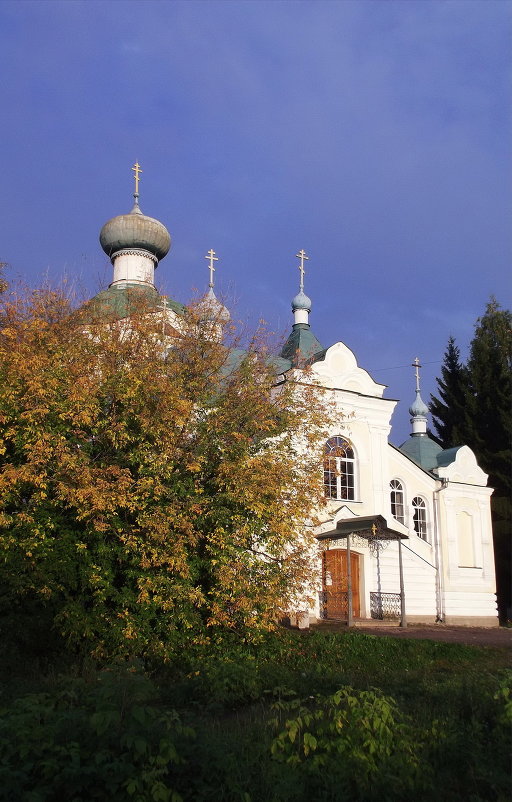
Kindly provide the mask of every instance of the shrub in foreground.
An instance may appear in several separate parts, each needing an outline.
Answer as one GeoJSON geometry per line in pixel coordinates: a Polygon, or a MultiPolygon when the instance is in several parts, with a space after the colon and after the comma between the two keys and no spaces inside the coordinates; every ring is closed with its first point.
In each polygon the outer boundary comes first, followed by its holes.
{"type": "Polygon", "coordinates": [[[2,798],[15,802],[58,802],[67,799],[77,802],[106,799],[119,802],[132,798],[142,802],[178,802],[182,798],[173,788],[172,769],[182,762],[179,744],[193,736],[193,732],[182,724],[179,715],[173,710],[163,710],[155,704],[155,688],[149,680],[137,673],[105,671],[92,686],[80,681],[63,683],[57,692],[26,695],[1,712],[0,727],[0,785],[2,798]]]}

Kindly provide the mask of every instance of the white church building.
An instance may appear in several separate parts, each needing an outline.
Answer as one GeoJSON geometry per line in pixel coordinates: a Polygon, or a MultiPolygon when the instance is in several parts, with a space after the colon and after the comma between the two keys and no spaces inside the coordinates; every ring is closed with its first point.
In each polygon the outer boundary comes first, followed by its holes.
{"type": "MultiPolygon", "coordinates": [[[[465,444],[444,450],[427,435],[428,409],[421,397],[417,359],[415,399],[411,406],[411,436],[398,448],[389,442],[391,417],[397,401],[384,398],[385,386],[374,381],[343,341],[324,348],[314,335],[309,322],[311,302],[304,292],[304,272],[301,268],[300,293],[292,300],[293,323],[291,332],[275,362],[279,373],[291,381],[314,381],[334,399],[336,413],[324,448],[324,486],[328,504],[316,533],[321,555],[321,576],[314,604],[297,618],[301,626],[323,619],[347,620],[350,624],[375,619],[416,623],[441,623],[480,626],[498,626],[490,500],[492,490],[471,449],[465,444]]],[[[135,204],[131,212],[108,221],[101,230],[100,243],[113,264],[113,280],[108,289],[98,294],[90,303],[121,318],[129,316],[133,289],[158,313],[165,316],[170,328],[179,328],[183,305],[159,294],[154,283],[154,270],[170,248],[170,235],[162,223],[141,213],[138,201],[138,168],[136,164],[135,204]]],[[[213,288],[214,252],[210,251],[210,285],[206,299],[209,306],[222,316],[229,314],[216,299],[213,288]]],[[[298,255],[302,269],[306,255],[302,250],[298,255]]]]}

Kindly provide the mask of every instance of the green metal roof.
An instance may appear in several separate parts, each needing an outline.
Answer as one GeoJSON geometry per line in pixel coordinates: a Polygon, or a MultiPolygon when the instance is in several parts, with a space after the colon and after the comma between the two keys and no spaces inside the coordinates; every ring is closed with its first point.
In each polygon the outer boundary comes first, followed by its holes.
{"type": "Polygon", "coordinates": [[[237,369],[243,361],[247,354],[245,350],[238,348],[234,348],[229,351],[226,360],[221,369],[222,376],[227,377],[237,369]]]}
{"type": "Polygon", "coordinates": [[[437,456],[437,467],[445,467],[451,464],[455,461],[457,452],[463,446],[458,446],[440,451],[437,456]]]}
{"type": "Polygon", "coordinates": [[[281,356],[274,356],[269,359],[271,365],[275,368],[278,373],[284,373],[292,367],[292,363],[290,359],[286,359],[281,356]]]}
{"type": "Polygon", "coordinates": [[[408,536],[394,529],[388,527],[386,519],[381,515],[372,515],[368,516],[360,516],[341,520],[337,522],[336,529],[329,532],[323,533],[317,536],[317,540],[333,540],[345,538],[349,535],[355,534],[370,539],[374,538],[386,540],[408,539],[408,536]]]}
{"type": "Polygon", "coordinates": [[[437,455],[442,451],[441,447],[426,435],[413,435],[408,439],[398,449],[425,470],[430,471],[434,468],[438,467],[437,455]]]}
{"type": "Polygon", "coordinates": [[[292,366],[302,366],[312,361],[325,351],[323,347],[312,331],[309,324],[303,323],[297,323],[292,326],[292,331],[289,336],[282,349],[279,356],[289,361],[292,366]]]}
{"type": "Polygon", "coordinates": [[[163,310],[165,301],[165,308],[170,309],[179,315],[183,315],[185,311],[184,305],[162,295],[152,286],[140,284],[126,284],[121,286],[114,285],[99,293],[84,305],[80,311],[82,319],[88,323],[99,322],[105,319],[123,319],[142,309],[152,311],[163,310]]]}
{"type": "MultiPolygon", "coordinates": [[[[248,352],[239,348],[235,348],[230,351],[222,370],[222,374],[225,376],[229,376],[231,372],[237,369],[243,360],[247,355],[248,352]]],[[[292,366],[291,361],[278,356],[270,356],[267,363],[274,368],[278,374],[288,371],[292,366]]]]}

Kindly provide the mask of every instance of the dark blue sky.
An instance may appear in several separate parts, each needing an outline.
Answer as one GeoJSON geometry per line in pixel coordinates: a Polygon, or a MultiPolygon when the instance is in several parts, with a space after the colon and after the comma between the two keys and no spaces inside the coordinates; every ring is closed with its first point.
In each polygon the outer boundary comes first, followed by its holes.
{"type": "Polygon", "coordinates": [[[216,288],[239,317],[253,324],[263,317],[275,332],[286,334],[292,324],[290,301],[298,289],[297,251],[303,247],[310,256],[305,289],[313,301],[311,325],[324,346],[343,339],[377,381],[390,385],[386,396],[403,399],[394,416],[393,442],[400,443],[410,431],[407,408],[413,397],[413,368],[406,367],[417,354],[423,361],[423,397],[428,401],[449,335],[455,336],[465,356],[475,321],[492,293],[505,307],[511,304],[510,258],[512,249],[511,3],[499,1],[311,2],[248,0],[165,2],[4,1],[0,3],[1,219],[0,260],[10,263],[10,275],[34,284],[68,278],[87,296],[111,280],[111,268],[97,241],[104,221],[131,208],[131,166],[137,158],[142,166],[141,208],[166,223],[174,247],[156,271],[160,288],[182,302],[207,286],[206,250],[214,247],[219,257],[216,288]]]}

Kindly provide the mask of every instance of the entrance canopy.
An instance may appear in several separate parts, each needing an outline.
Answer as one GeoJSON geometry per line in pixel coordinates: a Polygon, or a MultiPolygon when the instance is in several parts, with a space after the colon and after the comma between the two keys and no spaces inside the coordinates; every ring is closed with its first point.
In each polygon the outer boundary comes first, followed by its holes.
{"type": "Polygon", "coordinates": [[[316,536],[318,541],[333,540],[340,540],[353,535],[369,540],[400,540],[409,539],[408,536],[394,529],[388,527],[386,519],[381,515],[374,515],[372,516],[362,516],[340,520],[337,524],[336,529],[320,534],[316,536]]]}
{"type": "Polygon", "coordinates": [[[397,541],[398,545],[399,576],[400,586],[400,627],[407,627],[405,604],[402,552],[402,540],[408,539],[408,536],[388,527],[386,519],[380,515],[362,516],[340,520],[337,524],[336,529],[317,535],[317,540],[327,543],[331,541],[346,539],[347,543],[346,550],[347,578],[348,609],[347,622],[348,626],[352,626],[353,620],[353,588],[351,570],[351,541],[366,540],[370,551],[375,553],[378,559],[379,551],[389,545],[389,541],[397,541]]]}

